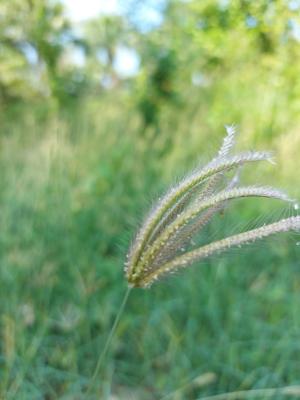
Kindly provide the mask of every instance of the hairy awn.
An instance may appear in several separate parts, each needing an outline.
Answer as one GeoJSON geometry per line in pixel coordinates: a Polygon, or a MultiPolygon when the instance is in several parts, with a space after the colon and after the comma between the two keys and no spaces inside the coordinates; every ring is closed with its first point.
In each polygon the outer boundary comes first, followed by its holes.
{"type": "Polygon", "coordinates": [[[189,265],[199,260],[232,247],[254,241],[276,233],[294,230],[300,230],[300,216],[294,216],[251,230],[241,233],[195,248],[191,248],[192,240],[217,212],[223,210],[229,202],[235,199],[250,197],[265,197],[287,201],[292,201],[281,191],[273,188],[255,186],[237,187],[239,180],[239,171],[246,164],[267,160],[272,162],[272,155],[268,152],[247,152],[234,155],[229,155],[235,143],[235,129],[231,126],[226,126],[227,134],[217,155],[213,160],[203,167],[195,171],[169,190],[149,214],[137,235],[127,257],[125,271],[130,287],[147,287],[164,275],[189,265]],[[229,180],[228,176],[232,171],[236,172],[229,180]]]}

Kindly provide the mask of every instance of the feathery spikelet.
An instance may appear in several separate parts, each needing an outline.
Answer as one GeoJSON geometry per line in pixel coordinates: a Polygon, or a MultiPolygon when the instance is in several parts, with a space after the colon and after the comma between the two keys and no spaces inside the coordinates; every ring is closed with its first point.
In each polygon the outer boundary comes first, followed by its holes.
{"type": "Polygon", "coordinates": [[[219,240],[191,250],[186,250],[187,246],[193,238],[210,220],[215,213],[225,208],[228,203],[235,199],[250,197],[266,197],[286,201],[290,201],[286,194],[274,188],[253,186],[247,187],[237,187],[240,168],[249,163],[266,160],[272,162],[272,155],[267,152],[247,152],[234,155],[229,155],[235,143],[235,129],[231,126],[226,126],[227,134],[216,157],[204,167],[195,171],[169,190],[149,214],[137,235],[129,252],[125,268],[126,276],[130,286],[137,287],[147,287],[162,276],[166,274],[189,265],[196,261],[225,250],[233,246],[245,244],[281,232],[293,230],[300,230],[300,215],[281,220],[277,222],[219,240]],[[238,170],[229,183],[225,184],[225,189],[219,189],[227,174],[233,170],[238,170]]]}

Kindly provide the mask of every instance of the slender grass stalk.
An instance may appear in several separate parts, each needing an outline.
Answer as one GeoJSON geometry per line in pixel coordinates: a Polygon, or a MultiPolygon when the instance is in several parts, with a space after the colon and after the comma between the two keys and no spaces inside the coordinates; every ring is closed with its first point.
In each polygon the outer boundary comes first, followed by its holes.
{"type": "Polygon", "coordinates": [[[170,392],[159,399],[160,400],[169,400],[183,398],[183,395],[194,388],[198,389],[205,386],[210,385],[216,380],[216,375],[212,372],[208,372],[199,376],[199,375],[196,376],[192,379],[187,380],[184,384],[175,390],[171,392],[170,392]]]}
{"type": "Polygon", "coordinates": [[[277,388],[253,389],[251,390],[246,390],[231,392],[215,395],[202,397],[197,400],[234,400],[251,399],[255,398],[262,399],[268,397],[274,398],[274,396],[279,395],[283,396],[288,397],[300,398],[300,385],[296,385],[292,386],[289,386],[277,388]]]}
{"type": "Polygon", "coordinates": [[[102,351],[99,356],[95,369],[87,389],[87,393],[85,394],[89,394],[93,387],[94,383],[98,376],[105,360],[105,357],[107,353],[119,323],[124,310],[126,305],[131,291],[131,287],[128,287],[126,291],[123,299],[116,316],[111,329],[108,336],[102,351]]]}
{"type": "Polygon", "coordinates": [[[235,129],[227,126],[227,134],[217,155],[205,166],[195,171],[169,190],[163,198],[159,200],[157,204],[150,213],[139,231],[130,249],[125,267],[126,276],[130,286],[135,287],[147,287],[166,274],[187,266],[199,260],[237,245],[239,246],[277,233],[295,230],[300,230],[300,216],[290,217],[253,230],[246,231],[202,246],[194,249],[190,249],[192,240],[217,212],[226,208],[227,204],[233,200],[251,197],[265,197],[287,201],[291,201],[285,193],[274,188],[257,186],[237,187],[240,169],[246,165],[260,161],[273,161],[270,152],[247,152],[234,155],[229,154],[234,145],[235,129]],[[226,175],[233,170],[237,170],[230,182],[225,184],[225,188],[220,187],[226,182],[226,175]]]}

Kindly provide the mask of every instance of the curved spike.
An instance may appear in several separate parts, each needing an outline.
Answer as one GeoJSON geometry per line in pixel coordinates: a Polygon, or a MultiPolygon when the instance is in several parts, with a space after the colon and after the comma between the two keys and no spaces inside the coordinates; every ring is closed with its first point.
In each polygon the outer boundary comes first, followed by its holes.
{"type": "MultiPolygon", "coordinates": [[[[159,263],[165,262],[169,260],[174,257],[174,254],[179,247],[185,247],[195,234],[197,234],[211,219],[216,213],[224,209],[227,203],[226,201],[217,206],[209,209],[198,218],[190,224],[180,229],[170,240],[166,245],[157,255],[154,260],[156,264],[159,263]]],[[[239,175],[240,171],[238,170],[228,184],[226,189],[228,190],[232,189],[238,185],[239,179],[239,175]]],[[[201,193],[201,198],[196,200],[198,204],[203,198],[203,190],[201,193]]],[[[207,190],[207,194],[211,195],[213,193],[208,191],[207,190]]],[[[215,178],[211,178],[212,181],[215,178]]]]}
{"type": "Polygon", "coordinates": [[[227,171],[249,162],[253,162],[265,160],[271,160],[273,156],[268,152],[247,152],[220,160],[216,159],[211,162],[200,170],[195,172],[169,191],[149,215],[138,234],[128,256],[129,264],[127,271],[134,273],[138,261],[141,255],[148,243],[152,233],[161,220],[168,211],[171,208],[179,202],[182,197],[197,185],[214,175],[223,171],[227,171]]]}
{"type": "Polygon", "coordinates": [[[234,125],[225,125],[225,127],[227,134],[224,139],[221,147],[218,153],[217,158],[224,158],[230,151],[233,147],[235,143],[235,141],[236,129],[234,125]]]}
{"type": "Polygon", "coordinates": [[[270,224],[252,230],[228,237],[201,247],[200,248],[186,253],[166,263],[157,269],[147,274],[141,275],[138,281],[134,282],[135,285],[142,287],[147,287],[155,280],[162,275],[179,268],[183,268],[191,264],[196,261],[210,256],[210,255],[218,253],[235,246],[255,241],[255,240],[264,238],[277,233],[290,231],[291,230],[300,230],[300,216],[295,216],[270,224]]]}
{"type": "Polygon", "coordinates": [[[163,231],[145,252],[144,252],[136,269],[136,275],[155,258],[154,257],[163,246],[168,242],[169,238],[183,226],[190,222],[195,217],[203,211],[210,208],[214,208],[225,201],[245,197],[269,197],[287,201],[288,200],[287,196],[280,191],[267,187],[246,187],[230,190],[225,190],[201,202],[195,207],[191,207],[181,215],[163,231]]]}

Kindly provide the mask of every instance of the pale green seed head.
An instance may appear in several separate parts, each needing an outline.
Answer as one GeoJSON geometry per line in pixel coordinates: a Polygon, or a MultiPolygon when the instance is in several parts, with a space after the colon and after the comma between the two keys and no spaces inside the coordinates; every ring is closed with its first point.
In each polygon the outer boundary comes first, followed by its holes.
{"type": "Polygon", "coordinates": [[[175,186],[171,188],[152,210],[137,234],[128,254],[125,270],[129,285],[135,287],[147,287],[164,275],[171,273],[179,268],[185,267],[198,260],[219,252],[236,245],[244,244],[277,233],[290,230],[300,230],[300,216],[296,216],[273,223],[268,225],[219,240],[191,250],[186,250],[193,237],[208,223],[214,214],[224,209],[229,202],[235,199],[250,197],[267,197],[286,201],[290,201],[284,193],[276,189],[265,187],[252,186],[248,187],[237,187],[240,168],[247,164],[264,160],[273,161],[269,152],[249,152],[233,155],[229,154],[234,144],[235,131],[233,127],[226,127],[227,134],[217,155],[211,162],[189,175],[175,186]],[[227,174],[234,170],[239,170],[231,180],[226,179],[227,174]]]}

